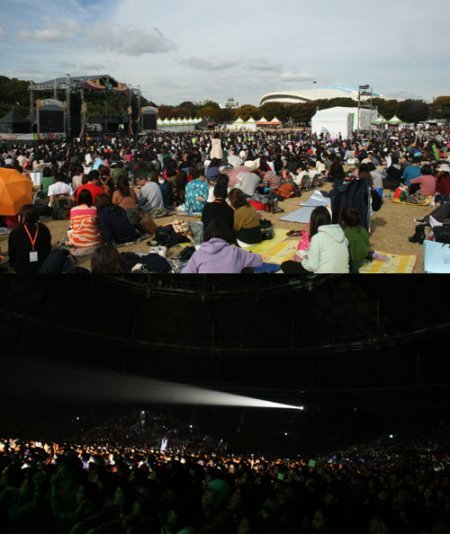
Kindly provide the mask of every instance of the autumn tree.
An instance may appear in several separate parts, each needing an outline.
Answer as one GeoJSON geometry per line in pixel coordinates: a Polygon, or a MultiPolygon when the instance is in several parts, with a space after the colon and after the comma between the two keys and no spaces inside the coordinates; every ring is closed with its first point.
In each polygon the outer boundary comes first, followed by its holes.
{"type": "Polygon", "coordinates": [[[440,96],[435,98],[430,108],[430,117],[433,119],[444,119],[450,122],[450,96],[440,96]]]}
{"type": "Polygon", "coordinates": [[[249,120],[252,116],[255,120],[259,118],[260,112],[259,108],[256,107],[252,105],[247,104],[247,105],[240,106],[240,107],[234,110],[234,118],[236,119],[241,118],[245,121],[249,120]]]}

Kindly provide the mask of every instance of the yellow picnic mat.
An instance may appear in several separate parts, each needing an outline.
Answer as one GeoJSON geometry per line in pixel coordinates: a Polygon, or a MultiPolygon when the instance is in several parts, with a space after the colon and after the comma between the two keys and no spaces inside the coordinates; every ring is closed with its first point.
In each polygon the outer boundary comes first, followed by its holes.
{"type": "MultiPolygon", "coordinates": [[[[258,244],[246,248],[246,250],[256,253],[260,254],[263,256],[272,248],[283,241],[287,238],[286,234],[289,231],[285,229],[275,228],[275,235],[273,239],[264,241],[258,244]]],[[[300,239],[300,236],[298,239],[297,244],[300,239]]]]}
{"type": "Polygon", "coordinates": [[[285,261],[290,260],[295,253],[301,237],[287,238],[286,235],[288,230],[284,229],[275,229],[275,237],[271,240],[264,241],[247,249],[251,252],[261,254],[266,263],[273,263],[281,265],[285,261]]]}
{"type": "Polygon", "coordinates": [[[406,255],[400,255],[390,254],[383,252],[378,252],[389,259],[386,261],[375,260],[371,262],[368,262],[359,269],[360,274],[409,274],[413,273],[417,260],[417,256],[413,255],[410,256],[406,255]]]}
{"type": "Polygon", "coordinates": [[[420,203],[408,202],[406,200],[402,201],[400,199],[394,198],[392,200],[393,203],[401,204],[411,206],[421,206],[421,207],[425,206],[429,206],[431,203],[433,196],[428,196],[426,197],[425,197],[424,201],[420,203]]]}

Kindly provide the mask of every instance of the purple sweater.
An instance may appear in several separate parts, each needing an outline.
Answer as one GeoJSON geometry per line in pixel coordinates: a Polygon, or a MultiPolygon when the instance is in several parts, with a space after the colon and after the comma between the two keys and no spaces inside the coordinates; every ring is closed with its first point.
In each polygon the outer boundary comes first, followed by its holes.
{"type": "Polygon", "coordinates": [[[260,254],[253,254],[247,251],[228,244],[226,241],[218,238],[214,238],[200,246],[199,250],[195,252],[182,272],[184,274],[210,274],[214,273],[225,274],[237,274],[247,267],[258,267],[262,265],[263,260],[260,254]]]}

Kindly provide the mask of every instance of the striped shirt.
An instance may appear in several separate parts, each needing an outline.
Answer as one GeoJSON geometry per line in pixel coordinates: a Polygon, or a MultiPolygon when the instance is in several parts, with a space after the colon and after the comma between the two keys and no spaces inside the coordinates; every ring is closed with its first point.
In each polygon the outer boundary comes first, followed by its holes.
{"type": "Polygon", "coordinates": [[[97,221],[97,209],[84,204],[73,208],[72,207],[70,214],[70,229],[68,233],[69,240],[69,244],[77,248],[87,248],[100,246],[103,243],[97,221]]]}

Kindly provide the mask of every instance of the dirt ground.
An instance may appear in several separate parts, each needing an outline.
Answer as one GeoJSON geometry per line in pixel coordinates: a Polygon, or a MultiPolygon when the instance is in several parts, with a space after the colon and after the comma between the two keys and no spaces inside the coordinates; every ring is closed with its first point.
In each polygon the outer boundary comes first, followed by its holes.
{"type": "MultiPolygon", "coordinates": [[[[373,216],[371,227],[371,241],[373,249],[380,252],[409,255],[417,255],[417,260],[414,273],[424,273],[423,250],[422,245],[409,243],[408,238],[414,233],[415,225],[412,218],[419,218],[431,212],[432,208],[400,204],[395,204],[387,197],[380,211],[373,216]]],[[[285,213],[273,214],[265,213],[263,217],[271,220],[276,227],[288,230],[298,230],[303,228],[302,224],[284,222],[279,219],[299,208],[299,203],[308,199],[312,195],[312,190],[302,194],[301,199],[295,198],[284,201],[279,204],[285,213]]],[[[50,218],[43,218],[42,222],[49,226],[54,244],[65,239],[69,225],[69,221],[55,221],[50,218]]],[[[146,240],[137,244],[121,248],[121,252],[148,252],[147,240],[146,240]]],[[[181,215],[178,214],[156,220],[157,224],[161,226],[166,225],[177,219],[190,219],[181,215]]],[[[3,254],[7,253],[7,238],[0,237],[0,249],[3,254]]],[[[78,265],[89,267],[91,258],[87,258],[78,258],[78,265]]],[[[331,189],[331,184],[326,184],[322,189],[326,191],[331,189]]]]}

